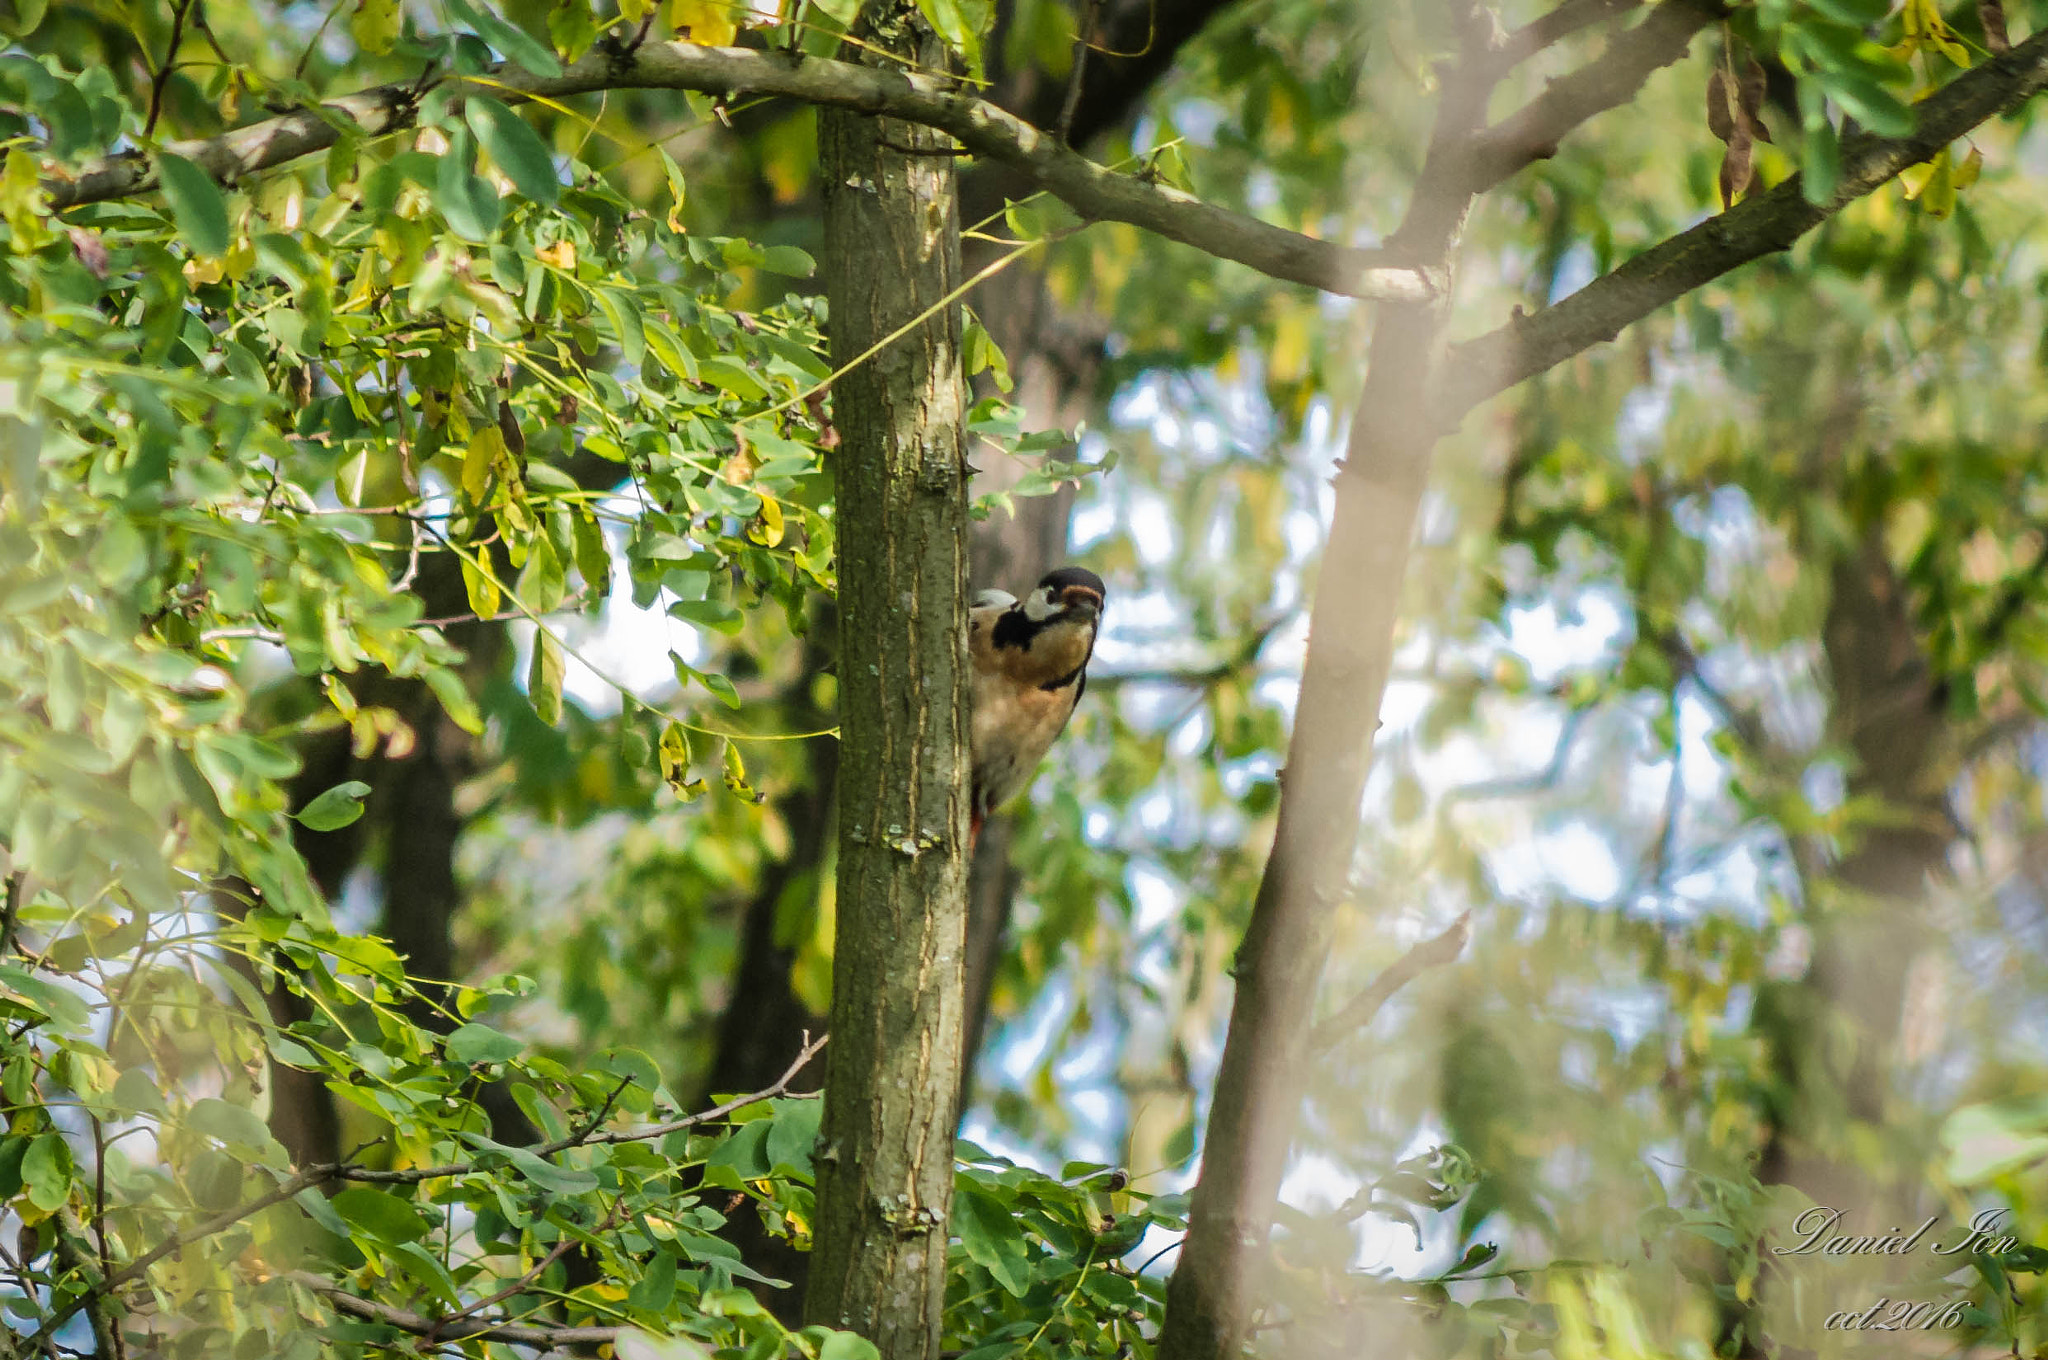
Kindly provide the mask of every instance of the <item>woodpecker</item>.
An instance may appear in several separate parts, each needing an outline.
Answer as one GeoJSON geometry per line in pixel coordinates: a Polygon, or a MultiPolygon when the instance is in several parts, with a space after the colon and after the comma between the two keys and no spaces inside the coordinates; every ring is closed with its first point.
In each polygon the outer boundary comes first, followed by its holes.
{"type": "Polygon", "coordinates": [[[1068,722],[1086,687],[1085,668],[1092,654],[1105,598],[1105,585],[1095,573],[1075,566],[1049,572],[1021,602],[1000,589],[978,593],[970,610],[970,649],[974,671],[972,741],[972,845],[987,817],[1026,786],[1046,752],[1068,722]]]}

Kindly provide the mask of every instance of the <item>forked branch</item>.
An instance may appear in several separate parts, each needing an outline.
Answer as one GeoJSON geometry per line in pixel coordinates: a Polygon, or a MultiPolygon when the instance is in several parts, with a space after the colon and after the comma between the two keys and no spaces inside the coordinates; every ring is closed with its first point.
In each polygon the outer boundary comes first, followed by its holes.
{"type": "Polygon", "coordinates": [[[1436,405],[1441,428],[1454,428],[1475,405],[1599,343],[1612,340],[1622,329],[1738,266],[1784,249],[1847,205],[1886,184],[1909,166],[1928,160],[1950,142],[2048,88],[2048,30],[1965,73],[1917,105],[1918,128],[1907,136],[1888,138],[1866,134],[1849,139],[1843,147],[1841,176],[1835,190],[1823,204],[1808,203],[1798,175],[1646,250],[1557,304],[1450,348],[1436,405]]]}

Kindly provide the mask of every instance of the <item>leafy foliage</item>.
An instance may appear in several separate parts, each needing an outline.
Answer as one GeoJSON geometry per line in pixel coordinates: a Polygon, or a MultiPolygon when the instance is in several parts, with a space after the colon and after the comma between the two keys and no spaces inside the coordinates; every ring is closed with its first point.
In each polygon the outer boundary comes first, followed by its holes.
{"type": "MultiPolygon", "coordinates": [[[[303,7],[11,6],[0,70],[0,827],[7,867],[0,931],[0,1196],[24,1231],[7,1271],[10,1324],[71,1343],[124,1326],[171,1354],[378,1354],[434,1343],[484,1355],[470,1324],[624,1327],[619,1354],[860,1357],[858,1338],[778,1322],[731,1239],[743,1227],[806,1241],[817,1103],[777,1092],[682,1128],[738,951],[732,903],[766,893],[796,991],[820,1008],[831,943],[829,873],[776,874],[809,819],[833,691],[815,649],[832,576],[831,433],[805,223],[729,235],[748,175],[786,204],[809,188],[804,116],[776,120],[726,154],[683,145],[726,109],[633,97],[541,107],[450,97],[420,71],[551,70],[635,29],[828,50],[850,7],[818,3],[767,19],[720,4],[449,4],[445,33],[395,3],[367,0],[307,20],[303,7]],[[467,984],[417,976],[364,926],[362,894],[312,871],[323,836],[392,834],[383,776],[455,733],[482,769],[465,787],[467,984]],[[37,186],[117,149],[215,133],[288,105],[390,79],[419,81],[420,126],[223,189],[188,156],[159,155],[159,195],[51,216],[37,186]],[[332,1096],[354,1151],[295,1170],[275,1128],[288,1078],[332,1096]],[[674,684],[611,684],[605,640],[625,630],[665,637],[674,684]]],[[[1844,553],[1875,542],[1941,693],[1942,757],[1925,771],[2000,851],[2037,843],[2042,809],[2022,742],[2040,712],[2037,280],[2016,253],[2038,210],[1999,134],[1938,156],[1801,250],[1530,393],[1454,457],[1508,470],[1448,487],[1417,582],[1413,721],[1392,721],[1336,977],[1363,979],[1395,945],[1367,923],[1477,907],[1481,942],[1465,972],[1413,999],[1414,1067],[1324,1056],[1305,1145],[1346,1188],[1286,1215],[1267,1321],[1341,1330],[1384,1304],[1439,1348],[1588,1355],[1728,1339],[1727,1314],[1788,1287],[1758,1246],[1804,1206],[1755,1182],[1749,1161],[1797,1095],[1765,1055],[1799,935],[1857,900],[1827,866],[1909,822],[1892,790],[1828,791],[1860,761],[1812,677],[1844,553]],[[1445,752],[1518,766],[1522,731],[1589,737],[1518,814],[1443,782],[1445,752]],[[1558,823],[1593,825],[1632,871],[1603,901],[1513,866],[1558,823]],[[1561,666],[1517,636],[1527,617],[1606,603],[1621,621],[1611,642],[1561,666]],[[1392,1227],[1433,1254],[1405,1275],[1351,1270],[1366,1229],[1392,1227]],[[1815,412],[1869,412],[1815,455],[1815,412]]],[[[1154,611],[1107,646],[1065,780],[1027,811],[1021,911],[995,994],[997,1018],[1044,1031],[1035,1059],[984,1080],[989,1142],[1097,1155],[1054,1176],[963,1146],[946,1343],[976,1356],[1146,1353],[1164,1303],[1156,1259],[1179,1228],[1227,967],[1269,823],[1332,414],[1353,384],[1345,325],[1325,305],[1030,200],[1001,214],[1066,305],[1112,317],[1110,446],[1040,462],[984,509],[1078,484],[1090,559],[1154,611]],[[1098,1124],[1070,1097],[1091,1081],[1121,1102],[1098,1124]]],[[[1899,131],[1915,97],[1999,47],[1976,11],[1773,0],[1735,8],[1725,46],[1517,185],[1474,249],[1504,292],[1541,306],[1573,277],[1794,168],[1824,198],[1847,127],[1899,131]],[[1790,76],[1789,109],[1755,75],[1766,63],[1790,76]]],[[[1285,3],[1226,12],[1112,157],[1317,233],[1383,232],[1423,137],[1415,93],[1443,36],[1421,19],[1285,3]]],[[[2040,1063],[1984,1000],[1917,1061],[1972,1072],[1956,1113],[1856,1135],[1863,1154],[1916,1175],[1937,1143],[1946,1187],[2008,1202],[2039,1237],[2040,1063]]],[[[2039,1248],[1976,1254],[1942,1281],[1972,1338],[2039,1346],[2039,1248]]],[[[1002,32],[1007,58],[1064,79],[1085,8],[1037,0],[1002,32]]],[[[1945,891],[1961,957],[2001,944],[2000,884],[1988,869],[1945,891]]],[[[923,10],[971,70],[994,59],[982,7],[928,0],[923,10]]],[[[1063,448],[993,398],[975,414],[1002,457],[1063,448]]],[[[1005,392],[1011,365],[976,323],[968,367],[1005,392]]],[[[2010,947],[1997,957],[2037,996],[2040,959],[2010,947]]]]}

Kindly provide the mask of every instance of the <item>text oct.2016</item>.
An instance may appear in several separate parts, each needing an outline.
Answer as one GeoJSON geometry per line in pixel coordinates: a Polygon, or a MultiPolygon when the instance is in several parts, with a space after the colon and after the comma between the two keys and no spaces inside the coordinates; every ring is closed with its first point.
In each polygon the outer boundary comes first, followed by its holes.
{"type": "MultiPolygon", "coordinates": [[[[1795,1245],[1772,1248],[1775,1254],[1841,1257],[1853,1255],[1907,1255],[1919,1248],[1938,1220],[1931,1216],[1909,1235],[1898,1230],[1878,1236],[1857,1236],[1836,1232],[1843,1216],[1840,1210],[1817,1205],[1801,1214],[1793,1226],[1803,1239],[1795,1245]]],[[[1967,1302],[1959,1298],[1945,1301],[1901,1300],[1881,1297],[1865,1308],[1835,1311],[1823,1322],[1823,1330],[1894,1331],[1947,1329],[1964,1325],[1967,1302]]],[[[2010,1211],[1992,1208],[1975,1215],[1961,1239],[1951,1243],[1928,1242],[1929,1253],[1942,1256],[1970,1254],[2001,1255],[2019,1248],[2018,1240],[1999,1231],[2010,1211]]]]}

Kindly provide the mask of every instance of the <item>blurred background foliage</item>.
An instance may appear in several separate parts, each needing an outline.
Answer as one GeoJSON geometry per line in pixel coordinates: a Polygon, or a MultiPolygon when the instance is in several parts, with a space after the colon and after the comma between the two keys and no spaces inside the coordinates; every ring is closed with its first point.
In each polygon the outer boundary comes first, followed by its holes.
{"type": "MultiPolygon", "coordinates": [[[[167,1355],[381,1353],[421,1341],[334,1292],[407,1312],[645,1328],[641,1354],[859,1355],[851,1340],[784,1326],[807,1223],[812,1102],[775,1098],[655,1140],[596,1142],[777,1081],[824,1010],[832,937],[831,428],[821,386],[814,129],[809,110],[636,92],[526,109],[438,103],[422,70],[576,55],[610,25],[827,51],[842,15],[671,4],[129,4],[0,0],[0,210],[0,805],[9,874],[1,923],[9,1326],[108,1354],[122,1324],[167,1355]],[[424,125],[219,191],[171,173],[164,195],[48,217],[33,202],[39,154],[70,165],[146,136],[204,137],[296,100],[418,77],[424,125]],[[158,1267],[149,1252],[282,1186],[296,1193],[158,1267]],[[155,1266],[124,1312],[74,1305],[155,1266]]],[[[1896,187],[1480,412],[1440,448],[1327,1008],[1468,911],[1473,946],[1321,1052],[1291,1171],[1262,1350],[1353,1354],[1361,1325],[1417,1327],[1437,1354],[1698,1355],[1858,1344],[1825,1317],[1909,1293],[1946,1342],[2041,1354],[2048,1145],[2048,834],[2039,789],[2048,656],[2042,132],[2027,113],[1954,150],[1948,185],[1896,187]],[[1772,1256],[1816,1198],[1865,1234],[2007,1207],[2012,1245],[1934,1258],[1869,1289],[1848,1263],[1772,1256]]],[[[977,166],[964,184],[972,264],[1042,241],[969,297],[987,337],[978,582],[1016,589],[1068,558],[1108,578],[1111,610],[1082,711],[1028,797],[983,842],[969,970],[981,1038],[969,1094],[950,1344],[984,1357],[1146,1348],[1229,1006],[1228,968],[1263,862],[1311,590],[1323,523],[1357,368],[1361,312],[1113,225],[1088,228],[977,166]]],[[[1421,156],[1441,46],[1428,5],[1004,2],[981,48],[991,96],[1050,125],[1086,18],[1100,37],[1073,127],[1089,151],[1302,231],[1372,240],[1392,227],[1421,156]]],[[[1700,113],[1723,34],[1487,201],[1469,231],[1457,311],[1467,333],[1544,304],[1717,207],[1724,148],[1700,113]]],[[[1745,7],[1736,34],[1861,23],[1893,45],[1928,8],[1832,2],[1745,7]]],[[[1826,140],[1774,89],[1756,167],[1774,183],[1826,140]]],[[[1577,42],[1518,73],[1501,108],[1592,47],[1577,42]]],[[[1900,93],[1940,49],[1870,57],[1900,93]]],[[[1984,55],[1975,7],[1946,15],[1967,61],[1984,55]]]]}

